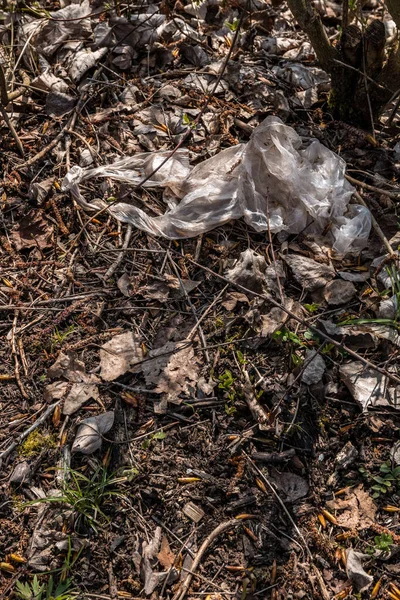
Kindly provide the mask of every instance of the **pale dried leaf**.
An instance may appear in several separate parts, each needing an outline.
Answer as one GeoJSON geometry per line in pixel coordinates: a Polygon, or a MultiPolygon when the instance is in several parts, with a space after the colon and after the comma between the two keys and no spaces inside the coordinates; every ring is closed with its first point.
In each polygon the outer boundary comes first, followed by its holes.
{"type": "Polygon", "coordinates": [[[173,342],[171,341],[158,348],[150,351],[149,355],[150,359],[143,363],[142,369],[147,385],[151,385],[155,386],[152,392],[159,394],[164,394],[167,402],[180,403],[182,400],[182,396],[192,395],[198,380],[199,365],[194,353],[193,347],[185,342],[173,342]]]}
{"type": "Polygon", "coordinates": [[[234,267],[226,272],[226,278],[235,283],[255,292],[260,293],[263,291],[265,283],[265,276],[267,265],[263,256],[257,254],[251,249],[247,249],[246,251],[242,252],[234,267]]]}
{"type": "Polygon", "coordinates": [[[28,248],[38,248],[43,249],[51,246],[51,240],[53,232],[53,225],[44,217],[44,213],[40,210],[33,210],[28,212],[26,216],[19,221],[19,225],[11,232],[11,238],[17,250],[20,250],[28,248]]]}
{"type": "Polygon", "coordinates": [[[344,304],[350,302],[356,294],[356,289],[353,283],[349,281],[345,281],[340,279],[338,279],[328,283],[323,290],[323,294],[324,298],[328,305],[334,306],[344,304]]]}
{"type": "Polygon", "coordinates": [[[381,373],[371,368],[367,368],[364,364],[358,361],[355,361],[341,366],[339,371],[342,380],[349,390],[354,399],[365,412],[369,407],[384,406],[394,406],[393,399],[397,402],[396,407],[399,406],[399,402],[398,393],[392,400],[388,389],[389,381],[387,377],[381,373]]]}
{"type": "Polygon", "coordinates": [[[348,578],[352,581],[355,592],[361,592],[369,588],[373,581],[373,576],[367,574],[364,569],[362,563],[362,559],[370,559],[370,556],[359,552],[356,552],[351,548],[346,551],[346,571],[348,578]]]}
{"type": "Polygon", "coordinates": [[[304,256],[291,254],[293,255],[284,255],[282,257],[291,270],[296,281],[303,287],[305,291],[310,292],[326,285],[329,281],[335,277],[335,269],[330,265],[322,264],[304,256]]]}
{"type": "Polygon", "coordinates": [[[377,508],[372,498],[361,484],[355,488],[350,489],[347,493],[345,497],[337,497],[333,500],[327,501],[327,506],[329,510],[336,512],[336,518],[339,526],[351,529],[355,529],[362,530],[370,527],[375,521],[375,517],[377,508]]]}
{"type": "Polygon", "coordinates": [[[141,339],[134,335],[130,330],[114,337],[103,345],[100,350],[100,364],[101,368],[100,375],[103,380],[108,381],[113,381],[127,372],[136,373],[140,371],[140,365],[134,366],[143,360],[144,355],[141,345],[141,339]]]}
{"type": "Polygon", "coordinates": [[[109,411],[95,417],[90,417],[81,422],[70,452],[79,452],[85,454],[91,454],[100,448],[102,444],[102,435],[110,430],[114,422],[114,411],[109,411]]]}

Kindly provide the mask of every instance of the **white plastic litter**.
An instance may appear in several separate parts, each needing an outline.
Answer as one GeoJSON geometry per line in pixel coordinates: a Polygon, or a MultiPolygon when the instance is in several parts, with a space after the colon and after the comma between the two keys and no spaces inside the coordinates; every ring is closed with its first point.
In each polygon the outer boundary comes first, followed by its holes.
{"type": "MultiPolygon", "coordinates": [[[[348,205],[354,190],[344,177],[346,165],[341,158],[317,141],[312,141],[305,149],[301,139],[294,130],[275,117],[268,117],[254,131],[249,142],[231,147],[191,168],[187,150],[179,150],[145,183],[145,187],[163,187],[168,210],[163,216],[151,217],[138,207],[125,203],[110,205],[109,210],[118,220],[129,223],[149,233],[171,239],[194,237],[234,219],[242,218],[257,231],[267,230],[269,225],[272,232],[286,231],[290,233],[323,233],[326,229],[328,238],[336,252],[343,254],[350,250],[360,251],[366,245],[371,227],[371,215],[365,206],[348,205]]],[[[160,165],[170,152],[141,153],[97,168],[85,169],[75,165],[63,180],[63,190],[70,191],[77,202],[86,209],[97,210],[105,206],[105,202],[87,203],[80,193],[79,183],[98,177],[107,177],[137,185],[160,165]]]]}

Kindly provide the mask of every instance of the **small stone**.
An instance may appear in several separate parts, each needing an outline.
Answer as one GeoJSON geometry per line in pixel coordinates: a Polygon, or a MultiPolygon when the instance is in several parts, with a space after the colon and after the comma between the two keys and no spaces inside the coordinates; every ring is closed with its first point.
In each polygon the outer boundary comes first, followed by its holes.
{"type": "Polygon", "coordinates": [[[345,469],[353,463],[358,456],[358,452],[356,448],[352,444],[351,442],[347,442],[340,452],[337,455],[335,460],[337,467],[341,469],[345,469]]]}
{"type": "Polygon", "coordinates": [[[10,477],[10,483],[21,484],[29,481],[31,474],[31,468],[28,462],[24,461],[16,465],[10,477]]]}
{"type": "Polygon", "coordinates": [[[350,301],[355,296],[356,292],[356,288],[352,282],[338,279],[330,282],[326,285],[323,291],[323,295],[326,302],[330,305],[339,305],[344,304],[350,301]]]}

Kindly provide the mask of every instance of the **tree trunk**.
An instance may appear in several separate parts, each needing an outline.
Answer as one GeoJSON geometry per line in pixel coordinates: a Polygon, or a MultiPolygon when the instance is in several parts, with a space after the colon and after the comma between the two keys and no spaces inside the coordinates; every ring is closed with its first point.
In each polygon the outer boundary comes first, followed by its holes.
{"type": "MultiPolygon", "coordinates": [[[[344,26],[340,41],[336,48],[331,45],[320,17],[311,4],[311,0],[288,0],[289,7],[299,25],[308,36],[321,66],[331,77],[331,91],[329,99],[329,108],[334,117],[360,126],[369,128],[378,117],[383,108],[400,87],[400,44],[393,48],[385,65],[385,28],[381,21],[373,20],[363,33],[356,25],[344,26]]],[[[400,0],[386,0],[387,6],[400,32],[400,0]]],[[[347,23],[345,14],[343,23],[347,23]]]]}

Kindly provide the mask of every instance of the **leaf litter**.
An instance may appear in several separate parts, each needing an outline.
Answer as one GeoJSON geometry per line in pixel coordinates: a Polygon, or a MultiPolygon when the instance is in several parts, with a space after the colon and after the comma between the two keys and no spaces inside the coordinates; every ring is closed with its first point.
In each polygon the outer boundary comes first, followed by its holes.
{"type": "MultiPolygon", "coordinates": [[[[61,1],[1,12],[2,62],[10,102],[4,106],[16,133],[3,122],[1,259],[2,390],[0,427],[0,590],[8,598],[16,580],[30,584],[35,570],[46,585],[53,569],[55,581],[70,577],[81,595],[135,598],[202,594],[245,598],[271,588],[274,598],[332,597],[346,589],[369,596],[381,577],[378,597],[394,591],[399,512],[397,371],[399,269],[394,206],[382,203],[386,189],[399,179],[394,132],[382,121],[374,146],[364,132],[334,120],[325,112],[329,81],[283,3],[257,1],[236,32],[243,5],[218,2],[155,4],[76,2],[61,1]],[[49,505],[45,498],[64,494],[76,481],[86,481],[82,504],[96,497],[103,516],[96,532],[77,530],[74,512],[62,502],[49,505]],[[345,178],[346,161],[362,180],[359,187],[394,251],[370,230],[370,213],[353,194],[355,188],[345,178]],[[363,187],[364,177],[384,194],[363,187]]],[[[330,36],[337,36],[341,4],[319,6],[330,36]]],[[[381,9],[364,6],[365,19],[381,18],[381,9]]]]}

